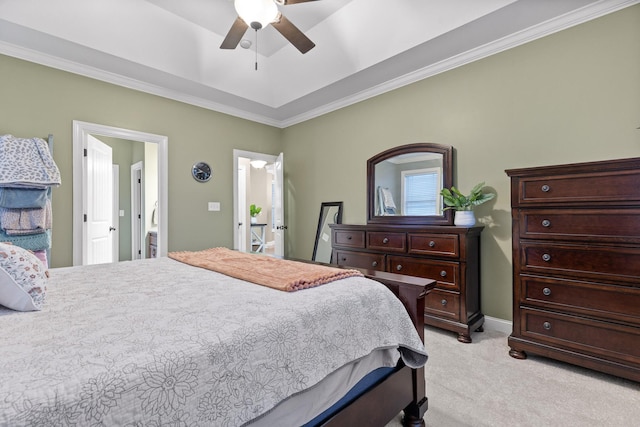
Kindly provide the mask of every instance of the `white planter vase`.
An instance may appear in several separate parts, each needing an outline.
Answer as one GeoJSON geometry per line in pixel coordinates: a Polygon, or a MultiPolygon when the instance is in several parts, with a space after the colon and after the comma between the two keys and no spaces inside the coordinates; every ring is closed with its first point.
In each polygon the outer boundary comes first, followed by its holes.
{"type": "Polygon", "coordinates": [[[257,222],[257,217],[251,217],[250,220],[251,224],[256,224],[257,222]]]}
{"type": "Polygon", "coordinates": [[[474,211],[455,211],[454,220],[454,225],[459,226],[466,227],[470,227],[475,225],[476,221],[474,211]]]}

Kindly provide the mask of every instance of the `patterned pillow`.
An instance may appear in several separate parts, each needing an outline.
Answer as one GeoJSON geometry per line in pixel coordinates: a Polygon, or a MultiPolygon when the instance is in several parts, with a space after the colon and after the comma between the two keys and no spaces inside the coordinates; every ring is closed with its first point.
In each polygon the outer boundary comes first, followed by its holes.
{"type": "Polygon", "coordinates": [[[6,243],[0,243],[0,305],[19,311],[27,311],[40,310],[44,304],[47,278],[45,270],[39,259],[31,252],[18,246],[6,243]]]}

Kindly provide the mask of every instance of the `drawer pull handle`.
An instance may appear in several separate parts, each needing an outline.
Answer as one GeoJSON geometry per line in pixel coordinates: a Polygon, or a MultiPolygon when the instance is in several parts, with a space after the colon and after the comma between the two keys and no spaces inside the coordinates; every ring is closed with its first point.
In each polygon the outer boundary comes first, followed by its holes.
{"type": "Polygon", "coordinates": [[[447,276],[447,272],[443,270],[440,272],[440,276],[444,278],[445,277],[447,276]]]}
{"type": "Polygon", "coordinates": [[[352,236],[350,234],[348,237],[347,235],[347,240],[352,240],[352,236]]]}
{"type": "Polygon", "coordinates": [[[342,261],[344,262],[348,259],[346,257],[342,257],[341,260],[342,261]]]}
{"type": "Polygon", "coordinates": [[[550,288],[546,287],[543,289],[543,293],[546,297],[547,296],[551,295],[551,291],[550,288]]]}
{"type": "Polygon", "coordinates": [[[403,266],[402,268],[402,265],[398,264],[400,265],[397,265],[396,270],[398,271],[402,270],[403,266]]]}
{"type": "Polygon", "coordinates": [[[448,302],[447,301],[446,299],[442,299],[441,301],[441,305],[444,306],[446,306],[448,302]]]}
{"type": "Polygon", "coordinates": [[[544,192],[549,192],[550,190],[550,186],[545,184],[546,185],[542,185],[541,190],[544,192]]]}
{"type": "Polygon", "coordinates": [[[544,322],[543,324],[543,328],[548,331],[549,330],[551,329],[551,325],[550,322],[544,322]]]}
{"type": "Polygon", "coordinates": [[[377,261],[373,261],[372,264],[373,267],[377,267],[378,264],[377,261]]]}
{"type": "Polygon", "coordinates": [[[546,219],[542,221],[542,226],[545,227],[549,227],[551,224],[551,222],[547,219],[546,219]]]}
{"type": "Polygon", "coordinates": [[[542,255],[542,257],[543,261],[548,262],[551,260],[551,256],[548,254],[546,253],[542,255]]]}
{"type": "Polygon", "coordinates": [[[435,241],[430,241],[429,243],[429,247],[434,248],[436,244],[435,241]]]}
{"type": "Polygon", "coordinates": [[[389,241],[389,239],[385,237],[382,242],[384,243],[382,244],[387,244],[389,241]]]}

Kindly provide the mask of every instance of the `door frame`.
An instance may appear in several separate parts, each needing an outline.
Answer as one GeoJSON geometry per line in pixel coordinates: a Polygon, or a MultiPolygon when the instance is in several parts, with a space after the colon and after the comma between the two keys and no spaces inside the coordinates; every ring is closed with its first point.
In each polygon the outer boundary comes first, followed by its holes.
{"type": "MultiPolygon", "coordinates": [[[[249,233],[241,233],[238,223],[242,222],[245,226],[249,224],[245,222],[245,218],[240,218],[240,212],[243,209],[239,209],[239,190],[238,186],[239,158],[247,158],[253,160],[263,160],[269,163],[275,163],[278,159],[278,155],[274,155],[262,153],[233,149],[233,156],[233,223],[234,249],[239,250],[240,246],[240,239],[249,233]]],[[[282,223],[286,224],[284,205],[282,208],[282,223]]],[[[284,191],[284,183],[281,183],[281,191],[284,191]]],[[[283,240],[282,250],[284,255],[284,242],[283,240]]],[[[284,192],[283,196],[284,201],[284,192]]]]}
{"type": "Polygon", "coordinates": [[[131,260],[146,258],[148,255],[145,250],[144,237],[142,222],[142,218],[145,218],[144,209],[144,203],[141,202],[144,200],[144,163],[140,161],[130,165],[131,175],[130,174],[131,185],[131,210],[130,214],[131,220],[131,260]]]}
{"type": "Polygon", "coordinates": [[[158,172],[158,231],[157,235],[158,247],[157,246],[158,256],[166,256],[168,249],[168,137],[166,136],[86,122],[74,120],[73,125],[73,265],[82,265],[83,261],[84,198],[85,184],[83,179],[84,173],[84,149],[86,145],[86,140],[89,134],[157,144],[158,150],[157,168],[158,172]]]}
{"type": "Polygon", "coordinates": [[[112,259],[114,263],[119,261],[119,247],[120,220],[119,213],[120,209],[119,200],[119,165],[113,163],[112,168],[113,177],[112,175],[113,189],[113,201],[112,208],[113,206],[112,221],[113,226],[115,229],[113,235],[112,259]]]}

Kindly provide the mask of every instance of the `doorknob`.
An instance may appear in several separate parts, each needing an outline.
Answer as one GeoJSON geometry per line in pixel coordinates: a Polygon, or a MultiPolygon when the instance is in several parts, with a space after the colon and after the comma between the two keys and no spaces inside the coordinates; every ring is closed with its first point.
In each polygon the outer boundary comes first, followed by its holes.
{"type": "Polygon", "coordinates": [[[110,233],[111,231],[115,231],[117,229],[115,227],[111,226],[109,228],[110,233]]]}

